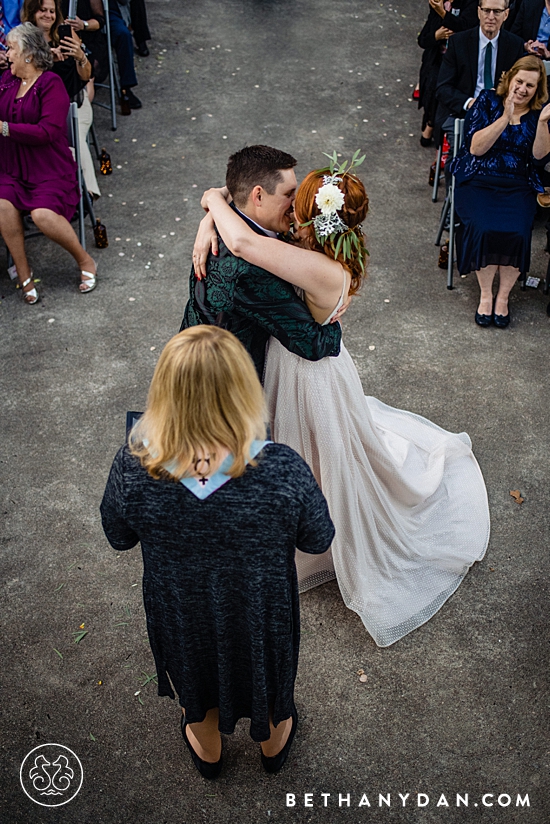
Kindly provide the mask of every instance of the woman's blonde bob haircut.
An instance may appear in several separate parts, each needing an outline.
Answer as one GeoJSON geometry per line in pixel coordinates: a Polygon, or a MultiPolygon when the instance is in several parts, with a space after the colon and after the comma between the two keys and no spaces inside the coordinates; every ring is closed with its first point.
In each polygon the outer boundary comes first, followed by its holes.
{"type": "Polygon", "coordinates": [[[199,325],[185,330],[171,339],[165,347],[158,361],[149,390],[146,411],[131,431],[129,439],[130,450],[154,478],[171,478],[175,480],[194,474],[194,467],[201,458],[211,456],[210,473],[217,468],[216,452],[225,448],[235,457],[229,473],[233,478],[244,474],[252,441],[265,439],[265,409],[263,391],[250,356],[235,336],[216,326],[199,325]]]}
{"type": "Polygon", "coordinates": [[[521,58],[513,65],[509,71],[503,73],[496,89],[496,93],[504,102],[508,95],[511,82],[520,71],[536,72],[538,75],[537,87],[534,95],[528,103],[530,110],[540,110],[548,99],[548,94],[546,70],[543,61],[539,58],[533,55],[529,55],[521,58]]]}

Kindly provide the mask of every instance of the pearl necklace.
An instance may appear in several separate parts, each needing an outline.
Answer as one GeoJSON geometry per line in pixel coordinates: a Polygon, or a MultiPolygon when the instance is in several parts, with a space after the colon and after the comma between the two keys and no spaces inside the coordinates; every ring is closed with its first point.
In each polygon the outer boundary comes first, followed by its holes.
{"type": "Polygon", "coordinates": [[[21,83],[24,87],[25,86],[30,82],[31,84],[35,82],[37,80],[41,73],[39,74],[38,74],[31,80],[33,81],[25,80],[21,79],[21,83]]]}

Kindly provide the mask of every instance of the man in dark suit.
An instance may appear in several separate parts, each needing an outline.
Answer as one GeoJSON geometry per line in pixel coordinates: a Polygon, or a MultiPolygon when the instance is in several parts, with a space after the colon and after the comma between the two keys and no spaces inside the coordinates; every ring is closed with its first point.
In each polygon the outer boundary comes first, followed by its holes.
{"type": "Polygon", "coordinates": [[[503,72],[508,71],[524,52],[523,39],[502,28],[508,14],[508,0],[479,0],[478,14],[481,26],[455,34],[450,39],[439,73],[436,92],[439,103],[435,121],[446,130],[452,127],[452,119],[464,117],[466,112],[473,104],[480,91],[486,88],[495,88],[503,72]]]}
{"type": "MultiPolygon", "coordinates": [[[[337,356],[340,350],[341,330],[339,323],[321,325],[314,320],[305,302],[300,299],[292,286],[269,272],[232,255],[218,235],[214,251],[208,254],[205,279],[198,280],[194,270],[203,271],[203,262],[195,256],[189,284],[189,298],[180,330],[199,324],[217,325],[232,331],[251,355],[261,381],[263,376],[267,342],[272,334],[290,351],[308,360],[316,361],[328,356],[337,356]]],[[[232,207],[257,234],[280,238],[289,231],[296,189],[295,160],[291,155],[270,147],[258,145],[246,147],[230,157],[227,169],[226,184],[233,199],[232,207]]]]}
{"type": "Polygon", "coordinates": [[[548,47],[548,43],[550,36],[550,0],[523,0],[511,31],[523,39],[525,51],[547,60],[550,59],[550,51],[548,47]]]}

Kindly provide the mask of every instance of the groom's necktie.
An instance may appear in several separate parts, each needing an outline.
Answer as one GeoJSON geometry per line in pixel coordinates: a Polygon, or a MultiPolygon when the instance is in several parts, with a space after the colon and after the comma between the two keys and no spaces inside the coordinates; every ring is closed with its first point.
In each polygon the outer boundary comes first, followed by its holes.
{"type": "Polygon", "coordinates": [[[484,89],[493,89],[492,64],[492,45],[490,41],[486,47],[485,51],[484,72],[484,89]]]}

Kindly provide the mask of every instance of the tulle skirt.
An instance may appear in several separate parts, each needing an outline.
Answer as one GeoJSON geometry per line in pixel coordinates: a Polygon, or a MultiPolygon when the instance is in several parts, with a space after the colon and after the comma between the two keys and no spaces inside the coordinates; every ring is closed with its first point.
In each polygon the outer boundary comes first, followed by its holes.
{"type": "Polygon", "coordinates": [[[423,417],[388,406],[372,397],[365,397],[359,376],[347,349],[343,345],[339,357],[310,362],[289,352],[275,339],[271,337],[266,367],[265,384],[273,440],[290,445],[307,461],[325,495],[337,533],[330,550],[322,556],[309,556],[297,551],[296,561],[301,592],[336,577],[345,605],[357,612],[378,646],[389,646],[430,619],[461,583],[471,565],[483,557],[489,540],[490,524],[485,484],[468,435],[449,433],[423,417]]]}

